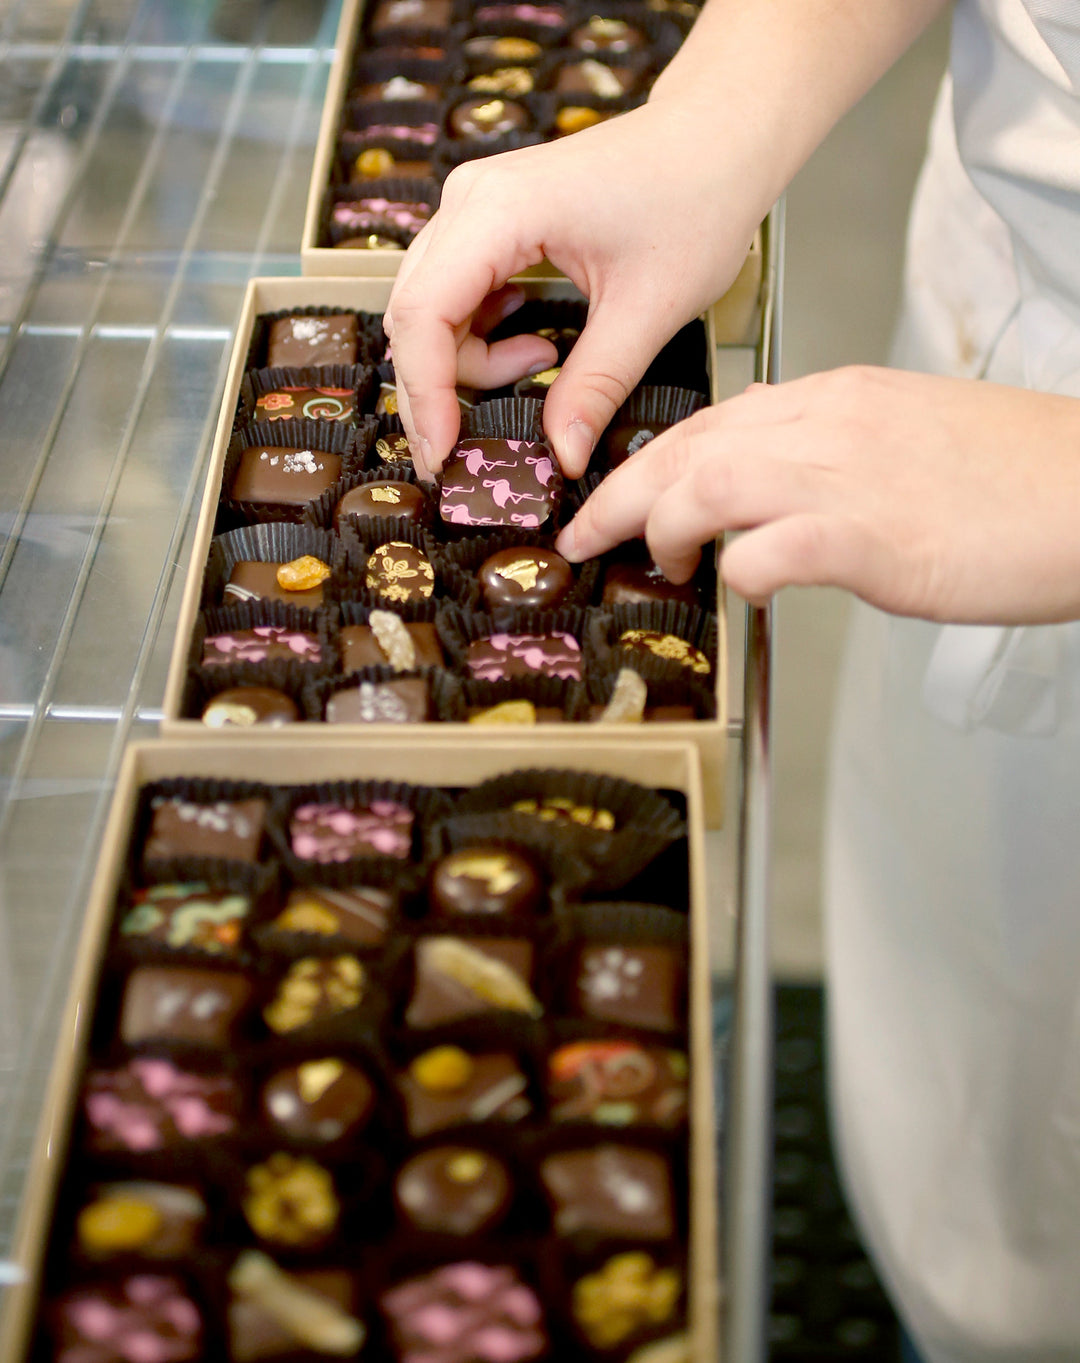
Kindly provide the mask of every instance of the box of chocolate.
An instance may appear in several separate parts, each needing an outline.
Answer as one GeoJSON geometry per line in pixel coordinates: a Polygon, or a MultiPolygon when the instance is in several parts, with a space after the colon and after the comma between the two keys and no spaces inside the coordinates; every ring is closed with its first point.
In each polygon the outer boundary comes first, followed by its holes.
{"type": "MultiPolygon", "coordinates": [[[[690,583],[676,586],[660,575],[639,540],[583,565],[570,565],[554,548],[556,534],[609,471],[658,433],[727,393],[717,376],[715,319],[710,315],[686,328],[664,349],[603,437],[583,479],[563,480],[543,435],[541,398],[558,369],[493,393],[461,392],[462,436],[436,485],[424,486],[414,474],[396,405],[392,357],[380,322],[390,280],[264,279],[252,281],[241,317],[176,633],[164,707],[166,733],[288,734],[335,743],[361,733],[425,747],[436,724],[473,744],[497,743],[510,726],[525,751],[586,727],[590,741],[645,749],[658,742],[693,741],[703,754],[710,824],[721,818],[728,689],[724,604],[711,551],[690,583]]],[[[500,333],[542,331],[563,358],[584,322],[585,304],[566,281],[532,280],[520,311],[499,324],[500,333]]]]}
{"type": "Polygon", "coordinates": [[[460,1363],[675,1359],[709,1363],[717,1356],[719,1206],[702,792],[697,752],[686,743],[656,746],[644,787],[635,751],[556,739],[539,766],[523,764],[517,742],[475,746],[435,733],[424,751],[384,742],[317,744],[165,740],[129,748],[86,910],[75,981],[63,1024],[15,1243],[14,1264],[22,1273],[0,1324],[0,1358],[22,1361],[362,1358],[399,1363],[422,1354],[460,1363]]]}
{"type": "MultiPolygon", "coordinates": [[[[374,277],[395,275],[404,250],[438,205],[443,179],[457,163],[524,145],[567,136],[643,102],[655,77],[676,51],[699,11],[696,0],[637,0],[588,6],[577,0],[547,0],[543,3],[467,4],[453,0],[345,0],[310,181],[301,252],[303,274],[374,277]]],[[[760,234],[716,316],[724,344],[752,344],[763,276],[760,234]]],[[[554,273],[546,262],[526,272],[530,275],[554,273]]]]}

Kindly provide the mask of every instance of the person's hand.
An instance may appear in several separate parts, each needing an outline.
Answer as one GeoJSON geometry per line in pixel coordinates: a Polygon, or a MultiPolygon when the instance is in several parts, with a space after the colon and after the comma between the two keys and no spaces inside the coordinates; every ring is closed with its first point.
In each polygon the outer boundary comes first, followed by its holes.
{"type": "Polygon", "coordinates": [[[658,566],[675,582],[686,581],[698,563],[701,545],[723,531],[743,531],[722,550],[721,573],[730,587],[756,603],[791,584],[840,586],[889,612],[944,621],[1009,624],[1080,619],[1080,400],[976,382],[870,368],[848,368],[769,387],[754,385],[742,395],[698,414],[655,438],[610,475],[561,534],[557,548],[572,561],[582,561],[642,533],[658,566]]]}
{"type": "Polygon", "coordinates": [[[545,400],[545,431],[565,474],[581,476],[597,438],[664,342],[726,290],[739,269],[759,220],[770,205],[747,201],[745,167],[714,146],[703,156],[700,119],[694,124],[685,105],[667,102],[650,104],[556,142],[467,163],[454,171],[444,185],[440,209],[418,236],[405,257],[385,315],[398,382],[399,409],[422,475],[438,472],[453,445],[460,424],[455,385],[493,388],[555,363],[553,346],[536,336],[520,336],[487,346],[481,333],[516,297],[502,288],[511,277],[547,257],[590,300],[588,323],[545,400]]]}

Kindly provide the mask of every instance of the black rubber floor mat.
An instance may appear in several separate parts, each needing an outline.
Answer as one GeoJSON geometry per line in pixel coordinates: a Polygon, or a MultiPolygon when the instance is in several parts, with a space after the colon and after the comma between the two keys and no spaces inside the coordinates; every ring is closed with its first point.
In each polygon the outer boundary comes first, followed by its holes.
{"type": "Polygon", "coordinates": [[[781,986],[777,991],[774,1198],[772,1293],[769,1333],[771,1363],[896,1363],[900,1356],[898,1327],[894,1315],[848,1217],[834,1168],[828,1132],[824,1075],[823,990],[813,987],[781,986]]]}

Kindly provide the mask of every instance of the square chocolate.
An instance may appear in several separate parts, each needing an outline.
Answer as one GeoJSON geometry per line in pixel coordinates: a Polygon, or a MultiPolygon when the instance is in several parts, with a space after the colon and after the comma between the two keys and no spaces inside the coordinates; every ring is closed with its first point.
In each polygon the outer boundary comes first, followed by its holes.
{"type": "Polygon", "coordinates": [[[496,1010],[504,1010],[528,1017],[540,1017],[543,1008],[529,986],[534,954],[532,943],[523,939],[436,936],[419,938],[414,951],[414,984],[404,1021],[410,1027],[429,1027],[496,1010]]]}
{"type": "Polygon", "coordinates": [[[609,943],[587,945],[580,949],[574,974],[575,1003],[583,1015],[631,1026],[670,1031],[678,1026],[679,984],[679,966],[675,950],[667,945],[637,945],[609,943]]]}
{"type": "Polygon", "coordinates": [[[366,806],[348,807],[333,803],[312,803],[299,806],[293,811],[290,823],[290,845],[297,858],[323,863],[342,862],[358,857],[378,855],[406,859],[411,853],[414,815],[405,807],[391,800],[377,800],[366,806]]]}
{"type": "Polygon", "coordinates": [[[687,1116],[689,1066],[684,1052],[625,1039],[571,1041],[555,1050],[547,1060],[547,1093],[552,1121],[588,1122],[611,1126],[644,1125],[672,1129],[684,1124],[687,1116]]]}
{"type": "Polygon", "coordinates": [[[106,1259],[133,1253],[152,1259],[178,1259],[191,1255],[200,1244],[208,1209],[203,1198],[194,1188],[167,1183],[130,1181],[100,1185],[92,1189],[76,1219],[76,1242],[81,1253],[92,1259],[106,1259]]]}
{"type": "MultiPolygon", "coordinates": [[[[338,640],[343,672],[348,672],[372,666],[385,665],[390,660],[381,647],[370,625],[348,625],[341,629],[338,640]]],[[[444,656],[434,624],[426,622],[405,623],[404,627],[413,645],[415,669],[444,665],[444,656]]]]}
{"type": "Polygon", "coordinates": [[[182,1363],[202,1357],[203,1319],[182,1280],[170,1275],[139,1273],[109,1282],[67,1290],[58,1300],[54,1314],[57,1350],[52,1356],[67,1363],[120,1363],[137,1358],[158,1363],[182,1363]]]}
{"type": "Polygon", "coordinates": [[[333,957],[305,957],[293,962],[285,976],[280,981],[271,1003],[264,1009],[263,1016],[270,1029],[280,1035],[317,1023],[326,1021],[359,1007],[364,997],[368,975],[361,962],[351,954],[333,957]]]}
{"type": "Polygon", "coordinates": [[[382,723],[405,724],[425,722],[430,716],[430,695],[427,681],[422,678],[406,678],[382,682],[363,681],[354,687],[346,687],[334,692],[326,702],[325,719],[327,723],[382,723]]]}
{"type": "Polygon", "coordinates": [[[267,367],[306,368],[328,365],[353,365],[358,358],[358,319],[355,313],[319,315],[292,315],[277,319],[271,326],[268,347],[267,367]]]}
{"type": "Polygon", "coordinates": [[[385,939],[394,910],[394,896],[388,891],[376,887],[352,886],[341,889],[325,886],[293,887],[282,911],[270,924],[270,931],[319,937],[341,936],[358,947],[378,947],[385,939]]]}
{"type": "Polygon", "coordinates": [[[323,586],[321,582],[317,585],[298,589],[283,585],[278,576],[279,570],[287,565],[276,561],[269,562],[241,560],[234,564],[223,592],[224,604],[265,600],[289,602],[307,609],[316,609],[323,604],[323,586]]]}
{"type": "Polygon", "coordinates": [[[231,484],[230,495],[236,500],[271,506],[302,506],[318,498],[340,478],[342,466],[341,456],[325,451],[293,447],[251,446],[243,449],[231,484]]]}
{"type": "Polygon", "coordinates": [[[122,937],[138,939],[175,950],[201,951],[211,955],[235,957],[239,951],[243,925],[250,912],[251,903],[248,895],[214,890],[204,882],[162,884],[134,892],[132,906],[122,919],[119,930],[122,937]]]}
{"type": "Polygon", "coordinates": [[[246,629],[239,629],[206,636],[203,641],[201,662],[203,666],[231,665],[240,662],[264,662],[293,661],[316,663],[321,662],[322,652],[317,635],[310,631],[291,629],[284,626],[267,625],[246,629]]]}
{"type": "Polygon", "coordinates": [[[260,395],[256,400],[255,419],[259,421],[277,421],[294,419],[343,422],[355,422],[357,418],[357,394],[355,390],[329,387],[287,386],[260,395]]]}
{"type": "Polygon", "coordinates": [[[356,1286],[353,1276],[346,1270],[328,1268],[286,1272],[265,1255],[249,1250],[242,1253],[228,1275],[230,1294],[228,1309],[229,1356],[233,1363],[257,1363],[311,1353],[321,1356],[354,1356],[360,1352],[367,1331],[355,1315],[356,1286]]]}
{"type": "Polygon", "coordinates": [[[524,1363],[547,1353],[549,1346],[540,1301],[515,1268],[469,1260],[448,1264],[403,1282],[383,1294],[379,1304],[389,1323],[396,1357],[404,1363],[524,1363]]]}
{"type": "Polygon", "coordinates": [[[676,1233],[670,1169],[664,1157],[650,1150],[614,1144],[604,1144],[585,1149],[570,1150],[547,1156],[540,1165],[541,1180],[552,1206],[555,1229],[559,1235],[591,1234],[609,1237],[666,1241],[676,1233]]]}
{"type": "Polygon", "coordinates": [[[143,859],[147,862],[184,857],[205,857],[251,862],[257,860],[268,803],[262,799],[200,803],[178,797],[157,796],[151,802],[151,823],[143,851],[143,859]]]}
{"type": "Polygon", "coordinates": [[[438,1046],[418,1056],[395,1080],[405,1108],[407,1129],[412,1137],[419,1138],[443,1129],[467,1123],[493,1121],[517,1121],[528,1115],[531,1105],[527,1095],[527,1080],[514,1056],[505,1052],[471,1054],[455,1046],[438,1046]]]}
{"type": "Polygon", "coordinates": [[[88,1129],[86,1138],[89,1149],[98,1152],[141,1152],[163,1150],[184,1142],[207,1140],[227,1135],[236,1128],[241,1109],[241,1094],[235,1081],[226,1074],[184,1070],[166,1058],[143,1056],[133,1058],[117,1069],[91,1069],[84,1083],[83,1108],[88,1129]]]}
{"type": "Polygon", "coordinates": [[[251,996],[251,984],[242,974],[175,966],[142,966],[133,971],[128,980],[124,995],[120,1023],[120,1037],[128,1046],[157,1041],[194,1044],[223,1048],[228,1045],[235,1025],[251,996]]]}
{"type": "Polygon", "coordinates": [[[443,470],[439,504],[441,519],[447,523],[468,526],[512,526],[537,529],[551,518],[555,510],[559,482],[551,450],[544,443],[522,440],[476,439],[462,442],[451,453],[443,470]]]}
{"type": "Polygon", "coordinates": [[[470,675],[479,680],[497,681],[530,676],[552,676],[565,680],[580,680],[582,675],[582,651],[577,640],[563,630],[544,635],[499,633],[470,642],[466,654],[466,662],[470,675]]]}

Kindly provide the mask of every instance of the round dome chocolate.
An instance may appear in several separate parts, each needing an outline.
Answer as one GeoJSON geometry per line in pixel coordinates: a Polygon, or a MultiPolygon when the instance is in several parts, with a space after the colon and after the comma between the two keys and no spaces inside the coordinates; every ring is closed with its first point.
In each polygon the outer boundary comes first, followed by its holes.
{"type": "Polygon", "coordinates": [[[334,510],[334,522],[336,526],[349,520],[377,517],[403,517],[413,521],[419,519],[423,512],[426,500],[421,490],[413,484],[399,480],[381,479],[354,487],[339,500],[334,510]]]}
{"type": "Polygon", "coordinates": [[[365,574],[365,585],[368,590],[392,601],[402,602],[429,598],[433,595],[435,579],[434,569],[428,557],[417,546],[405,541],[390,541],[373,549],[365,574]]]}
{"type": "Polygon", "coordinates": [[[430,897],[433,908],[446,914],[481,915],[513,915],[531,912],[539,905],[543,887],[537,869],[525,855],[512,848],[493,843],[477,843],[459,849],[441,858],[433,869],[430,882],[430,897]]]}
{"type": "Polygon", "coordinates": [[[514,132],[526,130],[531,124],[527,110],[517,101],[478,95],[461,102],[453,108],[450,114],[450,128],[456,137],[467,140],[487,142],[494,141],[514,132]]]}
{"type": "Polygon", "coordinates": [[[440,1146],[425,1151],[409,1160],[398,1173],[394,1188],[395,1200],[401,1218],[419,1230],[454,1235],[469,1235],[492,1229],[506,1216],[511,1200],[511,1186],[508,1173],[503,1162],[481,1150],[458,1146],[440,1146]]]}
{"type": "Polygon", "coordinates": [[[573,572],[568,562],[553,550],[529,547],[502,549],[486,559],[479,569],[478,577],[486,607],[491,610],[509,607],[553,608],[563,601],[574,585],[573,572]]]}
{"type": "Polygon", "coordinates": [[[571,32],[569,42],[573,48],[586,53],[624,53],[637,50],[645,46],[645,38],[641,30],[621,19],[594,15],[588,21],[571,32]]]}
{"type": "Polygon", "coordinates": [[[366,1122],[373,1108],[375,1097],[372,1085],[362,1072],[337,1057],[309,1060],[277,1072],[268,1080],[262,1091],[261,1104],[265,1118],[279,1133],[294,1139],[327,1142],[336,1141],[366,1122]]]}
{"type": "Polygon", "coordinates": [[[203,709],[201,717],[203,723],[212,728],[266,726],[277,727],[300,720],[299,709],[291,697],[276,689],[260,686],[241,686],[224,690],[215,695],[203,709]]]}

